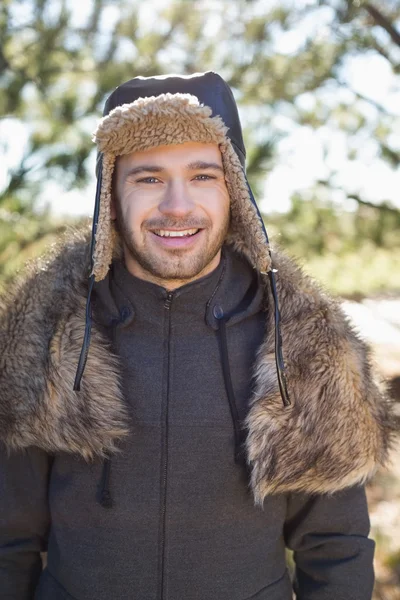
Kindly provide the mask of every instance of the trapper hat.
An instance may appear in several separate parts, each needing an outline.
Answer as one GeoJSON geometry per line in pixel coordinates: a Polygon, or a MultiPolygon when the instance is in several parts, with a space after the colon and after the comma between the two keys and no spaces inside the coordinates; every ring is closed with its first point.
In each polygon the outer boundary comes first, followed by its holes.
{"type": "Polygon", "coordinates": [[[91,316],[90,298],[94,282],[106,278],[117,241],[111,218],[111,201],[112,179],[116,157],[122,155],[159,146],[193,141],[218,144],[221,154],[226,183],[230,198],[230,228],[226,242],[245,255],[253,267],[260,273],[269,277],[275,305],[275,345],[278,379],[282,397],[285,405],[289,404],[281,345],[279,307],[267,233],[246,176],[245,167],[246,154],[238,111],[231,89],[221,76],[211,71],[187,76],[168,75],[152,77],[136,77],[117,87],[107,99],[102,117],[93,136],[98,152],[96,169],[97,185],[91,244],[91,267],[86,316],[85,336],[76,376],[74,389],[78,391],[89,347],[91,316]]]}

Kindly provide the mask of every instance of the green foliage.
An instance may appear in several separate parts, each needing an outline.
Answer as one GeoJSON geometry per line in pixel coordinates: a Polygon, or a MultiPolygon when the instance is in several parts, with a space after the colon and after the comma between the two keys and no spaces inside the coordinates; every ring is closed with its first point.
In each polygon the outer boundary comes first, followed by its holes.
{"type": "Polygon", "coordinates": [[[306,200],[296,195],[292,200],[291,210],[284,214],[273,214],[265,217],[266,225],[270,233],[272,248],[275,242],[296,258],[308,272],[328,289],[338,295],[349,297],[357,297],[384,292],[391,290],[400,292],[400,242],[398,233],[400,229],[400,212],[390,209],[378,209],[372,206],[359,205],[356,210],[348,211],[331,202],[322,202],[315,198],[306,200]]]}
{"type": "Polygon", "coordinates": [[[327,253],[311,256],[309,260],[301,260],[306,271],[313,277],[324,285],[326,289],[341,297],[351,298],[357,300],[361,299],[367,296],[374,296],[384,294],[388,292],[400,294],[400,252],[394,253],[386,248],[377,248],[367,243],[357,252],[352,252],[336,255],[332,253],[327,253]]]}
{"type": "Polygon", "coordinates": [[[307,257],[324,254],[332,254],[336,256],[357,252],[367,245],[372,248],[386,248],[395,252],[400,246],[398,235],[400,227],[400,212],[395,210],[361,205],[357,206],[356,210],[345,211],[338,205],[328,201],[320,201],[316,198],[306,200],[299,196],[293,196],[291,209],[287,213],[271,215],[266,221],[270,226],[276,240],[282,247],[287,248],[296,255],[307,257]]]}
{"type": "Polygon", "coordinates": [[[53,243],[64,230],[67,225],[79,225],[79,219],[58,220],[50,216],[47,211],[31,212],[26,206],[22,206],[16,199],[8,198],[6,203],[0,209],[0,292],[14,278],[16,273],[21,270],[28,261],[42,254],[48,245],[53,243]]]}

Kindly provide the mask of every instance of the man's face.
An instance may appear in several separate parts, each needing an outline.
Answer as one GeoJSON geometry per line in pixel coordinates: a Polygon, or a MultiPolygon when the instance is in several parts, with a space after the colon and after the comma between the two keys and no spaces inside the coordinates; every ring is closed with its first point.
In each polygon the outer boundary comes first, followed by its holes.
{"type": "Polygon", "coordinates": [[[225,182],[220,151],[217,145],[192,142],[183,144],[163,146],[118,157],[114,181],[114,196],[110,216],[117,219],[117,226],[123,240],[125,259],[128,270],[136,276],[162,285],[168,289],[173,289],[192,280],[203,276],[212,271],[220,262],[220,251],[229,227],[229,209],[230,201],[225,182]]]}

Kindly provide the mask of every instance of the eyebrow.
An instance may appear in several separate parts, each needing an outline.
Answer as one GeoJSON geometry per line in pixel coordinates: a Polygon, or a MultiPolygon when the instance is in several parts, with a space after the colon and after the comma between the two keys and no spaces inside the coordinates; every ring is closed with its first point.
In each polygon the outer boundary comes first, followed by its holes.
{"type": "Polygon", "coordinates": [[[190,170],[209,169],[217,170],[223,172],[224,172],[223,167],[217,163],[200,161],[194,161],[196,162],[189,163],[186,168],[190,170]]]}
{"type": "MultiPolygon", "coordinates": [[[[125,177],[132,176],[139,174],[143,172],[158,173],[165,171],[164,167],[156,165],[139,165],[141,166],[134,167],[128,170],[125,177]]],[[[217,170],[223,173],[224,171],[222,166],[217,163],[200,161],[196,161],[186,165],[186,169],[191,170],[206,170],[208,169],[217,170]]]]}

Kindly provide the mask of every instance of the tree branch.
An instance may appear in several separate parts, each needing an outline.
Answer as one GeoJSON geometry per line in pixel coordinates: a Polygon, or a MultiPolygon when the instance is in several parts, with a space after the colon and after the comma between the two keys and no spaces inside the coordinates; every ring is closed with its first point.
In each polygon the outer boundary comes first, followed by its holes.
{"type": "Polygon", "coordinates": [[[358,204],[372,208],[377,210],[387,212],[399,216],[400,214],[400,210],[395,207],[390,205],[387,201],[385,201],[378,205],[368,201],[362,199],[356,194],[347,194],[347,198],[355,200],[358,204]]]}
{"type": "Polygon", "coordinates": [[[347,83],[337,78],[337,82],[340,86],[345,88],[352,92],[358,99],[366,102],[373,106],[381,113],[393,118],[397,116],[390,112],[386,108],[376,101],[355,90],[347,83]]]}
{"type": "Polygon", "coordinates": [[[393,68],[396,68],[396,65],[394,65],[392,60],[388,52],[379,44],[377,40],[373,39],[371,40],[370,41],[371,45],[376,52],[377,52],[391,64],[392,64],[393,68]]]}
{"type": "Polygon", "coordinates": [[[357,194],[349,194],[342,188],[337,186],[331,185],[329,178],[328,180],[317,180],[317,184],[321,185],[331,190],[336,191],[344,192],[347,198],[355,200],[358,204],[372,208],[376,210],[384,212],[388,212],[397,216],[400,216],[400,211],[397,207],[393,206],[387,201],[383,201],[379,204],[375,204],[369,201],[363,199],[357,194]]]}
{"type": "Polygon", "coordinates": [[[393,42],[400,47],[400,34],[385,15],[380,12],[375,6],[368,2],[366,2],[363,6],[378,25],[385,29],[390,36],[393,42]]]}

